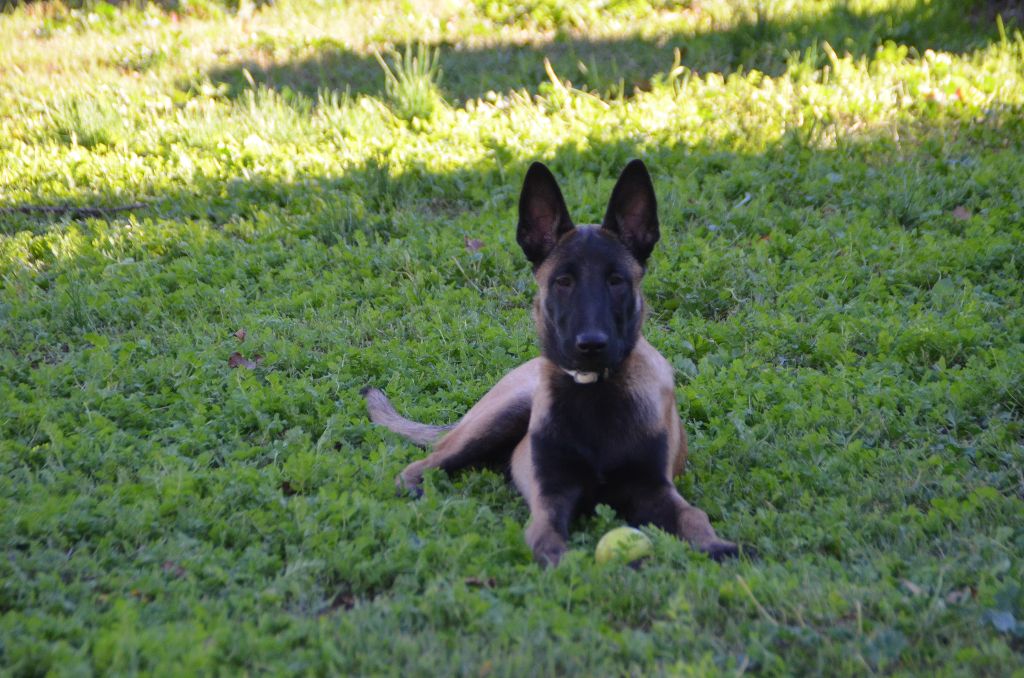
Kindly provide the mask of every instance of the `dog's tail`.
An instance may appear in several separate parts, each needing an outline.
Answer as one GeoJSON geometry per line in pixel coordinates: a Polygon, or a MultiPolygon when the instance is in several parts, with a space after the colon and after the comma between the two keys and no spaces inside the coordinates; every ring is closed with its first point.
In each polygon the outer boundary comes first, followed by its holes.
{"type": "Polygon", "coordinates": [[[429,447],[439,439],[443,434],[452,429],[455,425],[432,425],[416,422],[403,417],[395,410],[383,392],[378,389],[369,386],[362,389],[361,394],[365,399],[371,421],[401,435],[417,445],[424,447],[429,447]]]}

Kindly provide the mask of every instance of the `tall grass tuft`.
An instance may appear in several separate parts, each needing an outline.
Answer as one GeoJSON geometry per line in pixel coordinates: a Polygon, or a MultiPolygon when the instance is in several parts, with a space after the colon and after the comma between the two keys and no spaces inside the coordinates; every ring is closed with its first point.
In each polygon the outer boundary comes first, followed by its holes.
{"type": "Polygon", "coordinates": [[[392,61],[391,66],[376,50],[374,54],[385,74],[384,92],[394,114],[399,118],[415,124],[417,120],[428,121],[446,104],[440,89],[443,72],[439,65],[440,59],[439,49],[432,50],[421,42],[414,49],[408,44],[402,53],[391,51],[392,61]]]}
{"type": "Polygon", "coordinates": [[[123,117],[116,109],[109,96],[89,95],[73,97],[61,100],[47,106],[45,112],[48,127],[55,132],[60,142],[92,148],[102,145],[113,146],[125,139],[126,125],[123,117]]]}
{"type": "Polygon", "coordinates": [[[249,123],[253,133],[269,141],[280,142],[296,141],[309,133],[307,122],[313,113],[313,102],[310,98],[294,92],[286,87],[280,92],[262,85],[253,83],[253,87],[245,91],[243,102],[244,119],[249,123]]]}

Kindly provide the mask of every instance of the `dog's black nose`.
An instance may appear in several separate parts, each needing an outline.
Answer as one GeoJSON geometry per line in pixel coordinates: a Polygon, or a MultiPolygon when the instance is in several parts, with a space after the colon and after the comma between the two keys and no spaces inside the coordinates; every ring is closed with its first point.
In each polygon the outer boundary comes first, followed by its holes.
{"type": "Polygon", "coordinates": [[[604,332],[584,332],[576,336],[576,349],[583,353],[597,353],[602,351],[607,347],[608,337],[604,332]]]}

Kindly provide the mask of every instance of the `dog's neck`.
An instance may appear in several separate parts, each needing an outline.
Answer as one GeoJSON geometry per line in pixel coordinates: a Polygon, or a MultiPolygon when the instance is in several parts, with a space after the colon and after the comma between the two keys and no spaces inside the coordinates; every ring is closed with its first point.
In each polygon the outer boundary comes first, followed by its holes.
{"type": "Polygon", "coordinates": [[[560,368],[567,374],[572,377],[576,384],[590,384],[595,383],[601,379],[608,379],[609,370],[606,368],[600,372],[592,371],[585,371],[571,370],[564,368],[560,368]]]}

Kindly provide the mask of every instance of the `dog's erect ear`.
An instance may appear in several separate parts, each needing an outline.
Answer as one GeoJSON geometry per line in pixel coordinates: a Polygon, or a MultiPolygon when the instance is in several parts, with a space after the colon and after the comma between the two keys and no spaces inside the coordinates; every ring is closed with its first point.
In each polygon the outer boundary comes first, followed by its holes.
{"type": "Polygon", "coordinates": [[[660,237],[656,199],[652,181],[644,163],[638,159],[633,159],[623,170],[613,190],[602,225],[603,228],[616,234],[641,264],[645,265],[647,259],[660,237]]]}
{"type": "Polygon", "coordinates": [[[562,195],[554,176],[544,164],[535,161],[528,169],[524,182],[519,203],[519,220],[517,228],[517,241],[528,259],[536,269],[552,250],[560,237],[574,228],[562,195]]]}

